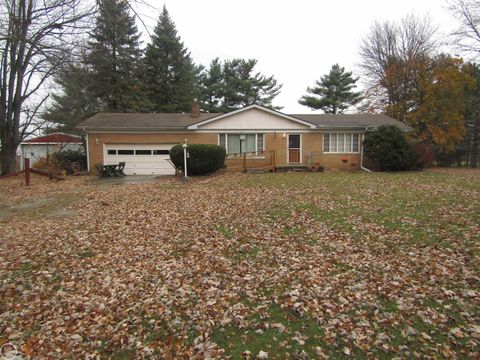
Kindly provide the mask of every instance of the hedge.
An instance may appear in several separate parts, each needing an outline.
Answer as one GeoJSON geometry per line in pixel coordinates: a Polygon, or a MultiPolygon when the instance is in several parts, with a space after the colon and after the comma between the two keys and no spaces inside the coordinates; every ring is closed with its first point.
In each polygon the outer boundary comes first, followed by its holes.
{"type": "MultiPolygon", "coordinates": [[[[217,145],[207,144],[190,144],[187,149],[189,156],[187,160],[187,173],[190,175],[201,175],[213,172],[223,167],[224,165],[226,154],[225,148],[217,145]]],[[[175,167],[183,171],[184,163],[184,157],[182,145],[176,145],[170,149],[170,157],[175,167]]]]}

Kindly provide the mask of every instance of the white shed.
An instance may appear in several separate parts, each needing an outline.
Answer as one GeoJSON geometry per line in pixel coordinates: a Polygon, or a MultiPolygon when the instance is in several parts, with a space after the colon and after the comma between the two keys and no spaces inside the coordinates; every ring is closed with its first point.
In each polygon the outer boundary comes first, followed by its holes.
{"type": "Polygon", "coordinates": [[[84,151],[83,142],[80,136],[71,135],[63,133],[53,133],[51,134],[26,140],[20,144],[20,150],[21,160],[20,162],[21,170],[24,170],[24,159],[29,157],[31,166],[39,159],[53,154],[59,151],[71,150],[78,151],[84,151]]]}

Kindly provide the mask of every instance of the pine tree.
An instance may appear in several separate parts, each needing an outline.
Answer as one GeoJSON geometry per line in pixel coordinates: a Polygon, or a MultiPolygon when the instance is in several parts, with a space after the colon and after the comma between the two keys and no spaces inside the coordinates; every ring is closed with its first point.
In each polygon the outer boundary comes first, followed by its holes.
{"type": "Polygon", "coordinates": [[[268,77],[258,72],[254,74],[254,69],[258,61],[254,59],[248,60],[238,58],[230,60],[227,60],[222,63],[217,59],[212,62],[204,80],[203,92],[201,97],[203,106],[210,111],[215,112],[227,112],[247,106],[255,104],[275,109],[280,109],[272,104],[273,99],[279,94],[282,86],[272,75],[268,77]]]}
{"type": "Polygon", "coordinates": [[[304,95],[299,101],[300,104],[304,105],[316,110],[320,109],[327,113],[333,114],[342,113],[350,107],[355,105],[361,101],[363,97],[361,92],[354,92],[358,78],[353,78],[351,72],[345,72],[345,68],[335,64],[327,75],[322,76],[320,81],[316,81],[313,88],[307,88],[307,92],[313,95],[304,95]]]}
{"type": "Polygon", "coordinates": [[[91,90],[99,99],[104,109],[113,112],[130,112],[142,110],[139,75],[139,63],[142,55],[139,46],[139,39],[140,35],[136,26],[134,16],[130,14],[127,1],[119,0],[98,0],[98,13],[95,27],[91,34],[88,62],[93,68],[93,74],[91,84],[91,90]]]}
{"type": "Polygon", "coordinates": [[[149,103],[149,110],[159,112],[175,112],[190,111],[193,98],[198,96],[195,86],[197,76],[200,70],[194,64],[188,51],[179,37],[174,23],[170,17],[165,5],[151,37],[151,43],[147,45],[144,61],[144,79],[146,93],[149,103]]]}
{"type": "Polygon", "coordinates": [[[55,125],[51,130],[69,133],[77,133],[81,135],[82,131],[76,128],[77,124],[101,110],[98,100],[91,91],[89,81],[92,77],[91,71],[84,62],[75,62],[73,59],[71,62],[59,70],[58,74],[54,79],[56,84],[61,88],[60,92],[51,94],[53,101],[42,115],[43,119],[55,125]]]}
{"type": "Polygon", "coordinates": [[[200,86],[202,109],[208,112],[219,112],[223,101],[223,92],[224,88],[223,73],[223,69],[222,64],[219,58],[215,58],[210,64],[209,68],[204,71],[200,74],[200,86]]]}

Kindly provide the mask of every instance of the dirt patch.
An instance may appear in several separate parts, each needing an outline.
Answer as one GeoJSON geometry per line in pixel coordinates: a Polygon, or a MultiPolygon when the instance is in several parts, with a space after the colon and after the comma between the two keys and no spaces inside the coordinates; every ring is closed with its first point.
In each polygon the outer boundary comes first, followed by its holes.
{"type": "Polygon", "coordinates": [[[24,216],[36,218],[40,217],[53,218],[69,217],[75,214],[73,210],[69,208],[79,197],[79,195],[70,193],[71,194],[66,194],[41,198],[32,200],[28,200],[12,206],[0,206],[0,219],[12,216],[24,216]]]}

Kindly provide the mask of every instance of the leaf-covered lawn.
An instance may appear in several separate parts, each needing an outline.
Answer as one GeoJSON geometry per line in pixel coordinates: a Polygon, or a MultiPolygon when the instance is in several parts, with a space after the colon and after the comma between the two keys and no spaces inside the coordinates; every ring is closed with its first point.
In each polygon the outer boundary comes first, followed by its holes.
{"type": "Polygon", "coordinates": [[[197,178],[187,182],[165,177],[152,184],[88,185],[82,177],[58,183],[35,179],[32,188],[22,187],[18,179],[0,181],[0,344],[9,342],[34,358],[97,358],[101,359],[174,358],[334,358],[476,358],[480,351],[480,170],[435,170],[417,173],[385,174],[228,174],[197,178]]]}

